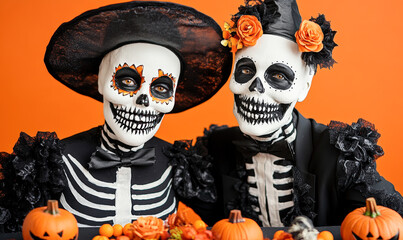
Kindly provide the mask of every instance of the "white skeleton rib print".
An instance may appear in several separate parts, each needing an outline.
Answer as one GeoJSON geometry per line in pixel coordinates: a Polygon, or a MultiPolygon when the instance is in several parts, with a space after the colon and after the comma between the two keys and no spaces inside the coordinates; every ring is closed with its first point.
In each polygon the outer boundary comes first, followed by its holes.
{"type": "MultiPolygon", "coordinates": [[[[284,226],[281,220],[290,210],[294,206],[293,197],[293,175],[292,171],[293,165],[290,161],[268,153],[259,153],[246,162],[245,165],[247,170],[249,187],[249,193],[253,196],[258,198],[259,206],[253,206],[254,210],[259,214],[259,217],[264,227],[282,227],[284,226]]],[[[274,133],[268,140],[274,142],[284,139],[290,143],[294,142],[296,137],[296,130],[292,121],[292,118],[285,126],[274,133]]]]}
{"type": "Polygon", "coordinates": [[[177,204],[171,184],[172,182],[171,175],[172,167],[170,166],[159,176],[154,176],[155,180],[146,184],[133,184],[135,177],[130,167],[120,167],[115,172],[114,181],[108,182],[99,180],[90,173],[79,161],[69,154],[62,157],[65,163],[65,173],[67,178],[68,184],[60,199],[61,206],[75,215],[81,227],[99,226],[105,223],[116,224],[125,224],[131,222],[141,216],[150,215],[161,218],[166,218],[169,214],[174,212],[177,204]]]}

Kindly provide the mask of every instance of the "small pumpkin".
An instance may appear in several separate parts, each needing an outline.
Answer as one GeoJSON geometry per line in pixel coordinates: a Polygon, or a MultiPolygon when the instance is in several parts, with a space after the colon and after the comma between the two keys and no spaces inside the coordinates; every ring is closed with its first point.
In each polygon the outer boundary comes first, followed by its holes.
{"type": "Polygon", "coordinates": [[[228,219],[224,219],[219,221],[215,224],[213,226],[211,230],[216,240],[263,240],[263,233],[261,229],[257,223],[251,219],[247,218],[243,218],[240,210],[231,210],[230,214],[228,219]]]}
{"type": "Polygon", "coordinates": [[[357,208],[346,216],[341,225],[341,235],[343,240],[371,240],[375,239],[392,240],[403,240],[403,219],[397,212],[389,208],[381,206],[377,206],[374,198],[368,198],[366,201],[366,207],[357,208]]]}
{"type": "Polygon", "coordinates": [[[46,240],[50,239],[54,240],[58,239],[63,240],[74,240],[78,239],[78,227],[77,222],[74,216],[69,212],[63,209],[58,209],[58,200],[49,200],[46,207],[42,207],[36,208],[29,212],[24,220],[22,228],[23,240],[46,240]]]}
{"type": "Polygon", "coordinates": [[[334,238],[333,234],[329,231],[324,231],[320,232],[317,236],[317,240],[334,240],[334,238]]]}

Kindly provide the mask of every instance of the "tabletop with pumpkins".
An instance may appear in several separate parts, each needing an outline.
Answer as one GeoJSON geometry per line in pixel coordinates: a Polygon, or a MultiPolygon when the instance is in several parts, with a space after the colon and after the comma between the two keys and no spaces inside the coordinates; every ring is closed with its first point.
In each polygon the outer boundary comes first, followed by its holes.
{"type": "MultiPolygon", "coordinates": [[[[141,217],[134,221],[123,226],[119,224],[114,225],[104,224],[93,232],[91,237],[85,236],[85,239],[100,240],[139,240],[143,239],[162,240],[176,239],[181,240],[300,240],[331,240],[335,238],[331,232],[326,230],[318,231],[309,219],[303,216],[297,217],[289,228],[285,228],[266,235],[255,221],[242,217],[242,213],[238,210],[232,210],[228,218],[220,220],[209,228],[192,209],[184,206],[164,220],[150,216],[141,217]]],[[[403,239],[403,235],[398,235],[403,229],[403,219],[397,212],[382,206],[377,206],[374,198],[367,198],[366,205],[353,211],[346,216],[340,227],[340,235],[343,240],[374,239],[403,239]]],[[[25,218],[22,230],[22,239],[27,240],[55,239],[72,240],[79,239],[79,230],[76,219],[70,212],[58,208],[57,200],[49,200],[47,206],[34,209],[25,218]]],[[[0,235],[0,239],[16,239],[14,238],[5,238],[0,235]]]]}

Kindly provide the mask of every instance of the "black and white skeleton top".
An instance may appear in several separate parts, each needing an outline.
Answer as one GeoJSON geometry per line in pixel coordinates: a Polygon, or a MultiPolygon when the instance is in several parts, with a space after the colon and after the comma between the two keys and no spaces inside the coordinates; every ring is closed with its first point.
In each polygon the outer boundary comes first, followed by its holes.
{"type": "Polygon", "coordinates": [[[155,216],[164,219],[170,214],[176,211],[177,203],[172,185],[172,168],[168,163],[168,159],[163,153],[163,148],[170,146],[170,144],[155,137],[145,143],[144,148],[155,147],[156,161],[154,165],[150,166],[116,167],[104,169],[88,169],[88,164],[91,155],[98,145],[107,150],[114,147],[110,142],[107,128],[98,127],[63,140],[65,147],[63,158],[65,165],[65,172],[68,185],[63,192],[60,198],[60,203],[63,208],[71,212],[76,218],[80,227],[99,226],[105,223],[116,224],[125,224],[131,222],[141,216],[155,216]]]}
{"type": "MultiPolygon", "coordinates": [[[[293,175],[292,171],[293,165],[291,161],[268,153],[258,153],[245,163],[248,176],[249,192],[252,196],[258,197],[259,206],[253,206],[254,211],[258,213],[260,219],[264,227],[280,227],[284,226],[281,220],[290,210],[294,206],[293,197],[293,175]]],[[[290,117],[290,121],[282,128],[275,132],[268,138],[264,140],[273,143],[283,139],[290,143],[294,142],[296,135],[296,130],[290,117]]]]}

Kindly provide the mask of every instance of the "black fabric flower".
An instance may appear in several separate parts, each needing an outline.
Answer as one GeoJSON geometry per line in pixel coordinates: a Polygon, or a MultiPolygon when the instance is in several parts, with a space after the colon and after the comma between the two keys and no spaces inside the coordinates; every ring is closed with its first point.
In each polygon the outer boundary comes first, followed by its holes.
{"type": "Polygon", "coordinates": [[[192,145],[192,141],[175,141],[173,145],[170,149],[166,149],[165,153],[170,159],[170,165],[174,166],[173,186],[176,192],[182,197],[188,199],[196,197],[204,202],[215,202],[217,198],[217,195],[214,183],[214,179],[210,171],[211,165],[208,154],[203,156],[204,149],[199,151],[197,147],[192,145]]]}
{"type": "Polygon", "coordinates": [[[360,118],[357,123],[350,125],[344,123],[333,121],[329,124],[330,132],[330,143],[335,145],[335,147],[341,151],[338,161],[338,183],[341,190],[345,190],[353,184],[368,184],[378,180],[380,177],[376,170],[375,159],[376,159],[384,154],[383,149],[377,144],[380,134],[375,129],[374,125],[360,118]]]}
{"type": "Polygon", "coordinates": [[[321,27],[324,37],[323,42],[322,40],[323,45],[323,49],[319,52],[306,52],[302,53],[302,58],[308,65],[313,66],[316,70],[318,65],[321,68],[331,68],[335,62],[333,58],[332,54],[334,47],[339,46],[334,42],[334,38],[336,31],[331,30],[330,22],[326,20],[325,16],[322,14],[318,14],[320,15],[316,18],[311,17],[310,21],[317,23],[321,27]]]}
{"type": "Polygon", "coordinates": [[[333,121],[329,124],[330,132],[330,140],[341,153],[338,160],[338,168],[337,172],[339,188],[343,191],[348,189],[353,186],[362,194],[364,198],[374,197],[378,204],[395,210],[401,215],[403,215],[403,197],[396,191],[390,193],[383,189],[375,188],[374,185],[382,179],[376,169],[376,159],[384,154],[383,150],[377,143],[380,135],[375,129],[374,125],[360,118],[357,122],[350,125],[344,123],[333,121]]]}
{"type": "Polygon", "coordinates": [[[245,5],[238,8],[239,12],[232,16],[231,20],[236,24],[239,19],[242,15],[252,15],[256,17],[260,22],[263,28],[264,29],[269,28],[266,26],[272,23],[279,17],[280,17],[280,13],[278,11],[278,7],[274,0],[264,0],[266,1],[258,0],[245,0],[245,5]]]}
{"type": "Polygon", "coordinates": [[[38,132],[35,137],[31,137],[22,131],[19,138],[13,149],[15,151],[11,154],[3,153],[0,154],[0,163],[2,168],[0,170],[0,191],[2,194],[0,197],[0,224],[4,224],[4,231],[21,231],[21,227],[26,214],[34,208],[46,205],[47,200],[52,199],[58,199],[60,194],[66,183],[66,179],[63,171],[62,148],[61,144],[55,133],[43,132],[38,132]]]}

